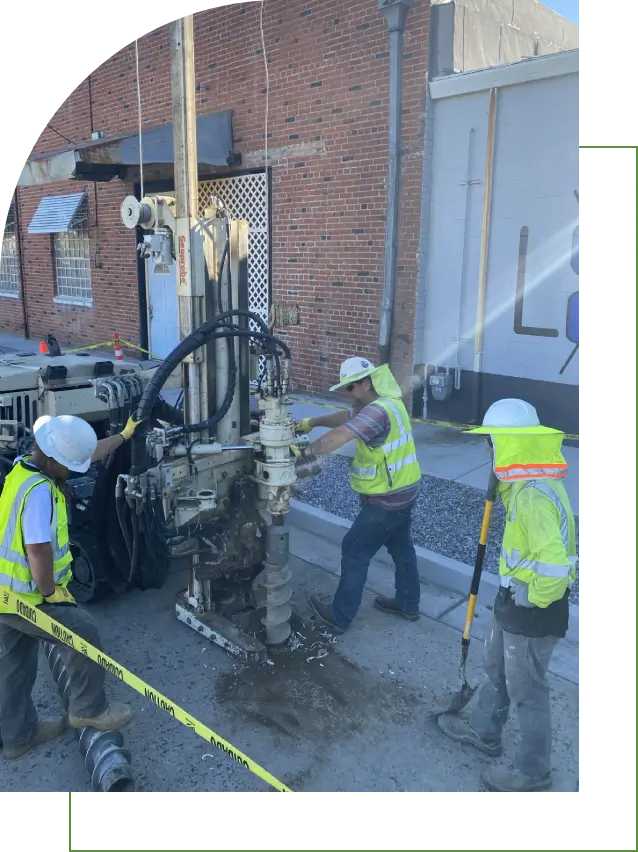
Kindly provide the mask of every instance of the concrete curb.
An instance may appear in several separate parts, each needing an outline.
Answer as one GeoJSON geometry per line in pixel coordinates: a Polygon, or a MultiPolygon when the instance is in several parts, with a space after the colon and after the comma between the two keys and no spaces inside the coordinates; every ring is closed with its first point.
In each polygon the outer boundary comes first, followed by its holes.
{"type": "MultiPolygon", "coordinates": [[[[468,593],[474,567],[416,545],[418,571],[422,582],[430,584],[466,597],[468,593]]],[[[350,521],[321,509],[295,499],[291,501],[291,511],[288,518],[289,522],[297,528],[335,543],[340,544],[351,525],[350,521]]],[[[499,580],[497,575],[485,571],[482,575],[478,598],[480,604],[491,607],[499,587],[499,580]]],[[[570,605],[570,624],[566,639],[577,645],[579,640],[579,605],[570,605]]],[[[393,564],[389,554],[384,549],[374,558],[390,569],[393,564]]]]}

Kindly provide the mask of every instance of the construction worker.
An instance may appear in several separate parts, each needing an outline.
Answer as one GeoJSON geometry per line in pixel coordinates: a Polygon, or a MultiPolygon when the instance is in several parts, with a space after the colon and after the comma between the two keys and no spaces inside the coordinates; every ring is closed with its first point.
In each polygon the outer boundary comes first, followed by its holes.
{"type": "MultiPolygon", "coordinates": [[[[32,455],[17,459],[11,472],[7,475],[0,498],[0,587],[8,587],[29,606],[36,607],[95,646],[100,647],[99,633],[91,617],[77,605],[67,586],[72,577],[66,502],[63,489],[70,471],[85,473],[92,463],[107,456],[131,437],[137,425],[131,417],[122,432],[99,441],[90,425],[76,416],[40,417],[34,425],[35,446],[32,455]]],[[[39,639],[55,642],[54,638],[17,615],[0,613],[0,734],[5,759],[11,760],[21,757],[33,747],[60,735],[68,725],[66,717],[38,721],[31,695],[37,672],[39,639]]],[[[128,705],[108,702],[104,690],[105,670],[65,644],[60,644],[61,655],[70,680],[68,724],[74,728],[94,727],[100,730],[120,729],[132,719],[132,711],[128,705]]]]}
{"type": "Polygon", "coordinates": [[[377,368],[367,359],[352,357],[341,363],[340,382],[329,389],[345,391],[352,403],[352,409],[317,418],[303,419],[296,430],[304,435],[317,426],[333,427],[324,435],[301,452],[306,459],[336,451],[351,440],[356,439],[356,450],[350,473],[350,485],[361,497],[361,510],[342,542],[341,579],[332,603],[325,603],[316,596],[310,596],[310,602],[316,614],[336,633],[343,633],[357,614],[362,598],[370,561],[384,545],[395,562],[395,596],[391,598],[380,596],[374,600],[377,608],[413,621],[419,617],[420,585],[415,551],[410,532],[412,509],[417,499],[421,477],[408,413],[401,399],[401,391],[387,364],[377,368]]]}
{"type": "Polygon", "coordinates": [[[491,628],[484,647],[485,681],[480,687],[468,722],[455,715],[441,715],[437,724],[448,737],[471,745],[493,757],[502,753],[501,734],[512,705],[516,708],[521,736],[514,770],[497,766],[489,768],[483,778],[491,791],[519,792],[550,790],[552,737],[549,687],[546,672],[558,640],[566,635],[569,615],[569,593],[576,576],[575,520],[563,482],[568,467],[561,452],[563,433],[541,426],[534,406],[520,399],[503,399],[489,407],[481,427],[470,432],[487,435],[500,496],[506,511],[506,523],[500,556],[500,588],[495,601],[491,628]]]}

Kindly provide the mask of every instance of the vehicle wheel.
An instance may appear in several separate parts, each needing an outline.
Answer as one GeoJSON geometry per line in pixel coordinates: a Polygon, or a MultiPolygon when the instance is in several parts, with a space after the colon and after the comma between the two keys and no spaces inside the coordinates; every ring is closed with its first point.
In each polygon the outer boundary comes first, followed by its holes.
{"type": "Polygon", "coordinates": [[[71,541],[71,551],[74,558],[71,566],[73,577],[68,586],[69,590],[78,603],[87,603],[102,599],[111,592],[109,584],[103,578],[103,573],[100,566],[100,559],[96,554],[91,552],[91,547],[84,547],[81,542],[71,541]]]}

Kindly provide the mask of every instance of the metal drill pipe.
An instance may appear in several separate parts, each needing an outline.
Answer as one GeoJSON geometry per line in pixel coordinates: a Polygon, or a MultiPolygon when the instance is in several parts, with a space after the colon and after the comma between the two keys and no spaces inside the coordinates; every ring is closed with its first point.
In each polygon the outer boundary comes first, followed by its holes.
{"type": "MultiPolygon", "coordinates": [[[[79,743],[80,751],[91,779],[92,790],[96,792],[131,792],[135,790],[135,782],[131,764],[131,757],[129,751],[123,747],[123,737],[119,731],[100,731],[94,728],[88,727],[74,731],[79,743]]],[[[69,702],[70,681],[58,648],[50,642],[43,642],[44,650],[63,704],[64,709],[68,712],[69,702]]]]}

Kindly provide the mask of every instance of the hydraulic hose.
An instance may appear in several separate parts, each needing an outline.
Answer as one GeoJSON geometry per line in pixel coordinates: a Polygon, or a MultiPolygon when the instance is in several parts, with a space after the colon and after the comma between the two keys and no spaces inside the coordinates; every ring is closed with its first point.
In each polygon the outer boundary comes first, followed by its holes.
{"type": "Polygon", "coordinates": [[[159,399],[153,409],[153,418],[178,426],[183,424],[184,420],[184,411],[182,406],[182,408],[171,405],[162,399],[159,399]]]}
{"type": "Polygon", "coordinates": [[[219,317],[222,313],[223,309],[221,295],[221,285],[224,266],[229,255],[229,241],[227,238],[223,251],[220,263],[220,268],[218,280],[218,286],[216,292],[217,312],[219,317]]]}
{"type": "MultiPolygon", "coordinates": [[[[225,415],[229,409],[235,392],[237,373],[234,357],[234,347],[231,347],[231,373],[227,392],[222,406],[208,419],[199,423],[180,426],[167,430],[167,434],[172,435],[185,434],[212,429],[225,415]]],[[[289,352],[288,346],[277,338],[247,329],[239,329],[235,327],[228,327],[220,326],[216,332],[208,337],[206,343],[216,340],[226,338],[230,340],[234,337],[246,337],[254,339],[265,339],[269,342],[273,341],[289,352]]],[[[277,357],[276,361],[277,365],[278,383],[280,384],[280,376],[279,361],[277,357]]]]}
{"type": "Polygon", "coordinates": [[[272,336],[268,326],[261,316],[251,311],[240,309],[232,309],[218,315],[215,319],[218,321],[234,316],[242,316],[253,320],[260,328],[262,333],[267,335],[272,336]]]}
{"type": "MultiPolygon", "coordinates": [[[[159,366],[144,391],[136,413],[136,420],[149,420],[157,403],[161,389],[174,369],[193,352],[213,340],[234,336],[245,337],[266,342],[269,346],[278,346],[290,360],[291,355],[290,348],[281,340],[268,332],[259,332],[228,325],[219,320],[244,315],[252,319],[261,327],[266,324],[257,315],[237,309],[232,309],[224,314],[206,321],[197,329],[181,341],[159,366]]],[[[175,427],[181,431],[190,432],[211,428],[223,417],[230,407],[235,390],[236,380],[236,370],[234,347],[229,343],[231,378],[224,402],[218,411],[206,423],[175,427]]],[[[132,456],[131,475],[139,475],[143,469],[139,461],[143,454],[144,435],[140,432],[134,435],[131,446],[132,456]]]]}

